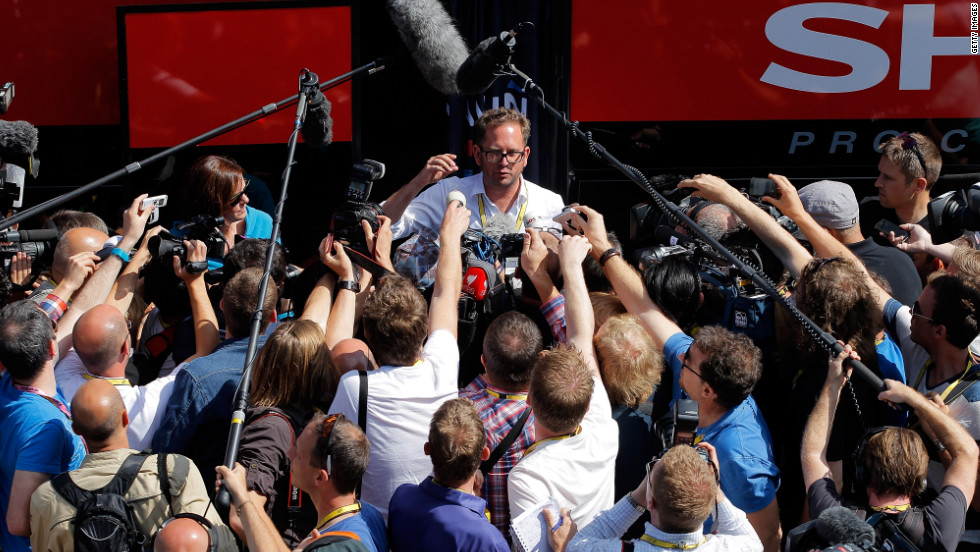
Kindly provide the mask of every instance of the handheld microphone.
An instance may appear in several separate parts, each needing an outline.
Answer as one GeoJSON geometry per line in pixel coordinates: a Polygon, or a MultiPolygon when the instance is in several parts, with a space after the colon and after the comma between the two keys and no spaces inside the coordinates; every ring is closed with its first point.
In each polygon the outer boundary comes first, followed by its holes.
{"type": "Polygon", "coordinates": [[[426,81],[438,91],[447,95],[457,94],[456,73],[467,56],[468,49],[464,40],[455,27],[454,22],[439,0],[387,0],[389,14],[398,31],[401,38],[426,81]]]}
{"type": "Polygon", "coordinates": [[[328,145],[332,142],[332,126],[333,122],[330,114],[332,106],[323,93],[317,87],[318,79],[315,74],[311,73],[313,81],[313,91],[307,100],[308,104],[306,117],[300,130],[304,142],[313,146],[328,145]]]}
{"type": "Polygon", "coordinates": [[[488,290],[488,281],[486,272],[482,268],[475,266],[469,267],[464,275],[461,290],[463,293],[477,301],[481,301],[486,298],[488,290]]]}
{"type": "Polygon", "coordinates": [[[857,517],[856,513],[843,506],[838,506],[827,509],[818,516],[816,527],[817,533],[831,545],[851,543],[861,545],[870,545],[875,543],[875,533],[874,528],[857,517]]]}
{"type": "Polygon", "coordinates": [[[36,229],[32,230],[10,231],[0,232],[0,241],[9,242],[37,242],[55,240],[59,239],[58,231],[55,229],[36,229]]]}
{"type": "Polygon", "coordinates": [[[461,191],[457,190],[451,190],[447,196],[447,207],[452,204],[453,201],[458,201],[461,207],[466,207],[466,197],[461,191]]]}
{"type": "Polygon", "coordinates": [[[508,62],[517,41],[517,34],[533,29],[533,25],[529,22],[521,22],[512,30],[503,32],[498,36],[490,37],[479,43],[475,49],[462,64],[456,74],[456,82],[461,95],[473,95],[481,93],[488,89],[499,76],[498,68],[508,62]]]}

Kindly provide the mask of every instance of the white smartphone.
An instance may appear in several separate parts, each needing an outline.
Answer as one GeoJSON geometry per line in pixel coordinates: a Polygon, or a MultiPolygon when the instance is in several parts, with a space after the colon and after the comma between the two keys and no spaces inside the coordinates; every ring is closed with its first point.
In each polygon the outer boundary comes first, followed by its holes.
{"type": "Polygon", "coordinates": [[[142,202],[141,210],[145,210],[154,205],[156,208],[150,215],[147,224],[155,223],[159,218],[160,209],[166,206],[168,201],[168,195],[159,195],[157,196],[149,197],[142,202]]]}

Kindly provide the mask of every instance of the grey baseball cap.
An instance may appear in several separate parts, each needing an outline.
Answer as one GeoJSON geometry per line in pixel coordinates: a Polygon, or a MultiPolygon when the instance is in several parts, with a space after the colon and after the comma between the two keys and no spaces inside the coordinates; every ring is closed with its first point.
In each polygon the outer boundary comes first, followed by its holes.
{"type": "Polygon", "coordinates": [[[837,181],[823,180],[807,185],[799,190],[799,196],[806,211],[823,227],[838,230],[852,227],[858,223],[859,217],[859,205],[851,185],[837,181]]]}

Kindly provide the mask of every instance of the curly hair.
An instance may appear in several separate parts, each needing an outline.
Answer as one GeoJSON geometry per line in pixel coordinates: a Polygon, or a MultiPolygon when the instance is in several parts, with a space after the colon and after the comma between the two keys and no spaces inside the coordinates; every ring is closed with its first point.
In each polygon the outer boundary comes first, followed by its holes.
{"type": "Polygon", "coordinates": [[[705,326],[695,336],[691,347],[696,347],[705,356],[700,365],[701,375],[716,393],[718,402],[728,409],[734,408],[744,401],[751,393],[762,374],[761,353],[748,336],[730,331],[719,326],[705,326]]]}
{"type": "MultiPolygon", "coordinates": [[[[880,324],[876,322],[876,303],[865,275],[854,262],[843,258],[812,259],[802,271],[796,286],[797,293],[796,300],[798,308],[822,329],[858,350],[862,357],[870,359],[863,344],[873,344],[880,324]]],[[[803,342],[810,352],[817,351],[817,345],[811,338],[803,342]]]]}
{"type": "Polygon", "coordinates": [[[632,408],[638,407],[640,403],[649,397],[660,382],[664,365],[663,358],[653,339],[640,322],[637,316],[630,314],[611,316],[595,336],[593,341],[603,382],[612,405],[622,405],[632,408]]]}

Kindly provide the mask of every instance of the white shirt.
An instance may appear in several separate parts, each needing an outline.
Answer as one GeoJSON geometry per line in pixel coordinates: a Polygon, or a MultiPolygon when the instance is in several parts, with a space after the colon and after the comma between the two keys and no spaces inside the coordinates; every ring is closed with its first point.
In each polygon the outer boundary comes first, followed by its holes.
{"type": "MultiPolygon", "coordinates": [[[[452,177],[445,178],[424,191],[409,204],[399,221],[391,227],[395,239],[402,238],[418,231],[422,227],[427,227],[438,233],[446,208],[446,202],[449,192],[457,190],[463,193],[467,201],[467,206],[471,211],[470,228],[481,229],[493,217],[503,212],[486,196],[482,172],[464,178],[452,177]],[[481,215],[480,202],[482,197],[483,211],[481,215]]],[[[532,227],[561,228],[552,218],[560,214],[565,204],[560,195],[537,185],[520,176],[520,193],[511,208],[505,213],[516,222],[508,233],[524,232],[524,220],[533,219],[532,227]]]]}
{"type": "MultiPolygon", "coordinates": [[[[141,451],[149,448],[153,438],[161,423],[167,404],[172,393],[176,376],[186,363],[182,363],[169,374],[158,378],[144,386],[133,386],[127,382],[113,382],[121,396],[130,419],[127,434],[130,448],[141,451]]],[[[77,390],[89,379],[97,377],[89,374],[73,347],[66,356],[55,365],[56,382],[69,404],[77,390]]]]}
{"type": "MultiPolygon", "coordinates": [[[[395,490],[403,483],[418,484],[432,472],[431,460],[424,453],[424,445],[427,441],[431,418],[439,407],[448,400],[457,397],[459,354],[456,341],[448,330],[436,330],[429,337],[423,349],[421,360],[412,366],[385,366],[368,372],[368,395],[366,433],[371,445],[370,459],[362,481],[362,500],[375,506],[387,520],[389,502],[395,490]]],[[[357,423],[359,403],[359,375],[356,370],[343,375],[329,413],[343,413],[348,420],[357,423]]]]}
{"type": "Polygon", "coordinates": [[[561,506],[569,508],[574,522],[580,527],[587,525],[601,512],[612,507],[614,503],[615,462],[619,446],[619,432],[617,422],[612,418],[610,403],[601,381],[593,377],[594,387],[589,409],[581,424],[582,431],[577,435],[567,438],[541,441],[521,459],[508,476],[508,490],[511,520],[527,509],[553,496],[561,506]]]}

